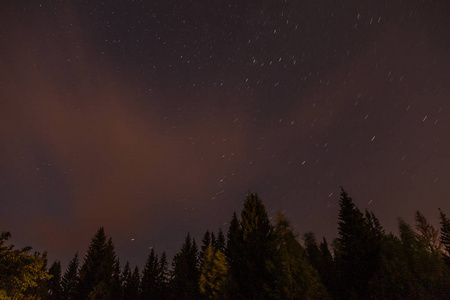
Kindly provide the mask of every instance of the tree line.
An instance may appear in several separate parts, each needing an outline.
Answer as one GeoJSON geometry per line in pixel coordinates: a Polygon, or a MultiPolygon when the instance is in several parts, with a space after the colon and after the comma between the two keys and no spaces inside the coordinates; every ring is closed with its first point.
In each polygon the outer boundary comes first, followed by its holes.
{"type": "Polygon", "coordinates": [[[110,299],[114,300],[135,299],[442,299],[450,297],[450,219],[439,209],[440,228],[434,228],[420,212],[416,212],[414,228],[399,218],[398,234],[386,233],[374,213],[369,211],[361,212],[346,192],[342,189],[339,201],[338,236],[330,245],[324,237],[319,243],[312,232],[306,233],[300,238],[283,214],[279,212],[273,225],[270,221],[265,208],[258,195],[249,193],[246,197],[240,216],[233,213],[226,236],[220,228],[217,233],[206,231],[199,247],[194,239],[188,233],[178,253],[174,256],[170,267],[165,253],[158,255],[152,247],[142,272],[137,266],[132,268],[128,262],[123,267],[116,255],[112,239],[106,236],[104,228],[100,228],[92,239],[85,255],[81,260],[77,252],[63,274],[60,262],[56,260],[48,269],[46,254],[32,253],[30,248],[17,249],[7,242],[11,235],[4,231],[0,237],[0,299],[110,299]]]}

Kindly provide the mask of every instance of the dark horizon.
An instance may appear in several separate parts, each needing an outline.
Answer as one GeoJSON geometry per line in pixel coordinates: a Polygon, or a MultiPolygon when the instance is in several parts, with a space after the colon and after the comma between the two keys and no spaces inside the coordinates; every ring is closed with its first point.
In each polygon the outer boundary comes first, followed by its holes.
{"type": "Polygon", "coordinates": [[[226,230],[233,211],[240,212],[247,191],[259,192],[270,217],[283,210],[300,234],[311,231],[330,240],[337,236],[339,186],[344,186],[360,208],[372,210],[388,232],[397,232],[397,217],[412,224],[415,211],[420,210],[432,224],[438,225],[438,207],[449,213],[450,123],[450,3],[446,1],[333,1],[305,2],[172,0],[166,1],[109,3],[69,1],[63,3],[10,1],[0,4],[0,180],[0,228],[12,232],[12,243],[18,246],[31,245],[37,251],[48,251],[50,261],[60,258],[64,267],[76,251],[83,253],[96,230],[102,225],[113,239],[119,256],[134,265],[143,265],[151,246],[159,253],[166,251],[169,258],[177,252],[188,231],[199,241],[205,230],[226,230]]]}

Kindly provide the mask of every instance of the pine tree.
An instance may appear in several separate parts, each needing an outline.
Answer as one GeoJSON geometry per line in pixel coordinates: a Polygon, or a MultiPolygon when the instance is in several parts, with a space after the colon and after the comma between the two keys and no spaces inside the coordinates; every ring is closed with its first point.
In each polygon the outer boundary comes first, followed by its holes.
{"type": "Polygon", "coordinates": [[[48,299],[55,300],[57,300],[62,299],[62,295],[61,276],[61,264],[58,260],[53,263],[49,269],[49,273],[52,277],[49,279],[48,284],[48,295],[49,293],[48,299]]]}
{"type": "Polygon", "coordinates": [[[114,267],[116,259],[115,256],[114,246],[111,239],[107,240],[103,227],[101,227],[93,238],[89,247],[82,266],[80,272],[79,296],[83,299],[91,298],[100,299],[111,299],[112,279],[114,271],[114,267]]]}
{"type": "Polygon", "coordinates": [[[158,257],[155,253],[153,247],[147,259],[147,261],[143,270],[142,278],[141,283],[141,299],[156,299],[155,296],[160,285],[160,279],[161,273],[158,257]]]}
{"type": "Polygon", "coordinates": [[[227,235],[227,242],[226,246],[225,253],[229,267],[230,274],[231,276],[229,284],[229,289],[228,294],[230,295],[230,299],[235,299],[239,298],[241,294],[240,289],[242,285],[240,284],[241,278],[246,275],[241,271],[244,269],[244,265],[243,258],[242,254],[244,250],[242,229],[239,221],[235,212],[234,212],[231,219],[230,224],[227,235]]]}
{"type": "Polygon", "coordinates": [[[215,245],[214,245],[216,249],[220,250],[223,254],[225,251],[225,246],[226,242],[225,237],[221,228],[219,228],[218,234],[215,245]]]}
{"type": "Polygon", "coordinates": [[[127,261],[121,275],[122,289],[122,299],[128,299],[128,295],[130,292],[131,280],[132,274],[130,265],[128,261],[127,261]]]}
{"type": "Polygon", "coordinates": [[[366,213],[367,218],[360,212],[346,192],[342,188],[340,201],[339,222],[338,221],[339,240],[341,248],[340,258],[342,259],[340,265],[342,291],[344,292],[343,297],[348,298],[367,298],[368,283],[377,270],[380,264],[381,238],[383,233],[378,221],[373,214],[366,213]]]}
{"type": "Polygon", "coordinates": [[[227,235],[227,242],[226,249],[225,253],[230,264],[234,264],[234,261],[237,260],[242,249],[243,240],[241,227],[240,222],[237,217],[236,213],[234,212],[232,217],[227,235]]]}
{"type": "Polygon", "coordinates": [[[173,267],[171,284],[172,294],[175,299],[199,299],[199,287],[198,250],[194,239],[191,239],[189,232],[181,248],[180,252],[175,255],[172,265],[173,267]]]}
{"type": "Polygon", "coordinates": [[[228,299],[227,294],[226,296],[229,275],[228,274],[228,267],[225,256],[222,252],[211,245],[209,245],[204,254],[204,259],[201,271],[200,279],[199,283],[200,287],[200,292],[208,299],[228,299]]]}
{"type": "Polygon", "coordinates": [[[131,276],[127,287],[125,287],[124,299],[131,300],[135,300],[139,299],[139,293],[140,279],[140,275],[138,267],[136,266],[131,276]]]}
{"type": "Polygon", "coordinates": [[[169,296],[169,290],[168,286],[169,282],[169,277],[168,264],[166,254],[167,253],[163,252],[160,259],[158,264],[159,268],[158,281],[158,288],[156,291],[155,295],[155,299],[167,299],[169,296]]]}
{"type": "Polygon", "coordinates": [[[211,240],[210,245],[214,246],[214,248],[217,242],[216,237],[214,233],[215,232],[211,232],[211,240]]]}
{"type": "Polygon", "coordinates": [[[207,248],[212,244],[211,241],[211,233],[207,230],[204,235],[202,241],[202,243],[199,254],[200,266],[203,264],[203,260],[204,254],[207,248]]]}
{"type": "Polygon", "coordinates": [[[63,299],[71,300],[76,299],[77,293],[77,289],[79,282],[79,277],[78,270],[79,268],[78,251],[73,258],[69,263],[65,273],[62,279],[62,289],[63,299]]]}
{"type": "Polygon", "coordinates": [[[244,250],[241,254],[246,258],[242,260],[243,264],[243,269],[239,271],[244,275],[239,279],[241,286],[240,291],[246,297],[260,299],[273,288],[274,280],[268,266],[271,265],[275,255],[273,229],[264,206],[258,195],[249,193],[244,202],[244,207],[241,213],[241,225],[244,250]]]}
{"type": "Polygon", "coordinates": [[[112,300],[121,300],[122,298],[122,293],[123,293],[122,289],[121,274],[120,263],[119,259],[117,259],[114,264],[114,269],[112,277],[111,290],[111,294],[112,300]]]}

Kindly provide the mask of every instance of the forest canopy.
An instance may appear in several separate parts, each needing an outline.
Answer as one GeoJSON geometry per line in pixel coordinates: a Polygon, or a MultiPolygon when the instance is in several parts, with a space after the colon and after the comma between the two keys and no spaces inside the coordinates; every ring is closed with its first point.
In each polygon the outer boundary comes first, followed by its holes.
{"type": "Polygon", "coordinates": [[[121,264],[116,254],[112,238],[107,236],[103,227],[99,228],[93,237],[86,253],[81,259],[76,252],[63,273],[60,261],[55,261],[48,267],[47,254],[31,253],[31,247],[20,249],[9,243],[10,232],[3,232],[0,236],[0,299],[223,299],[441,299],[450,297],[450,219],[439,208],[440,226],[435,228],[420,211],[416,212],[414,226],[398,220],[398,234],[386,233],[375,214],[370,211],[360,211],[346,191],[342,188],[339,202],[338,237],[330,243],[323,237],[319,242],[312,231],[299,235],[285,216],[279,212],[274,223],[269,220],[264,204],[258,195],[250,193],[246,196],[241,213],[232,215],[228,231],[206,231],[200,244],[188,233],[179,251],[170,262],[163,251],[160,255],[152,248],[142,270],[127,263],[121,264]]]}

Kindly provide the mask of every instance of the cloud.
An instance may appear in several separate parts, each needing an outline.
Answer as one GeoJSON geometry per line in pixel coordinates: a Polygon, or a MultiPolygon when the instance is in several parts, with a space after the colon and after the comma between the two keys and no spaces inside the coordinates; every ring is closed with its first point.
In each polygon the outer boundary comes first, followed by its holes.
{"type": "MultiPolygon", "coordinates": [[[[221,159],[229,159],[232,154],[244,156],[247,149],[246,132],[233,123],[233,114],[211,109],[208,102],[218,100],[205,93],[206,99],[183,99],[184,103],[196,102],[198,107],[189,116],[165,111],[157,104],[164,100],[178,102],[169,97],[165,99],[145,96],[136,93],[133,84],[110,72],[114,65],[103,64],[93,59],[86,39],[73,34],[56,40],[51,36],[52,26],[37,27],[41,34],[31,34],[23,27],[9,34],[9,44],[2,52],[1,69],[1,129],[0,144],[5,145],[1,150],[2,176],[7,181],[9,192],[4,194],[3,213],[15,211],[1,223],[15,234],[14,226],[23,225],[19,233],[28,244],[46,240],[46,248],[73,248],[74,242],[60,244],[70,236],[71,242],[89,238],[99,226],[105,226],[112,235],[121,236],[128,234],[126,230],[157,232],[172,223],[183,229],[179,216],[188,208],[212,205],[210,201],[224,172],[224,164],[220,163],[221,159]],[[54,235],[52,239],[44,238],[50,234],[54,235]]],[[[167,109],[177,112],[177,107],[168,102],[163,105],[167,109]]],[[[208,216],[199,214],[199,218],[208,216]]]]}

